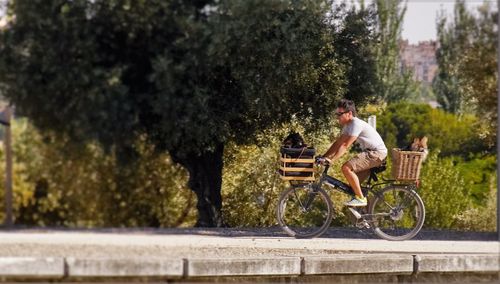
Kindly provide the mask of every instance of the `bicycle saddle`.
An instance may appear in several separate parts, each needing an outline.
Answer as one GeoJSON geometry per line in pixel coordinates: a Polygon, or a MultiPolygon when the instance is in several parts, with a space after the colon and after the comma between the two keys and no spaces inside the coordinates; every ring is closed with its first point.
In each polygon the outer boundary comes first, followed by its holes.
{"type": "Polygon", "coordinates": [[[381,165],[377,167],[371,168],[371,172],[375,173],[379,173],[385,171],[387,168],[386,159],[383,160],[381,165]]]}
{"type": "Polygon", "coordinates": [[[371,168],[370,171],[370,177],[374,182],[378,181],[378,177],[375,175],[378,173],[380,173],[386,170],[387,168],[386,159],[384,159],[381,165],[377,167],[371,168]]]}

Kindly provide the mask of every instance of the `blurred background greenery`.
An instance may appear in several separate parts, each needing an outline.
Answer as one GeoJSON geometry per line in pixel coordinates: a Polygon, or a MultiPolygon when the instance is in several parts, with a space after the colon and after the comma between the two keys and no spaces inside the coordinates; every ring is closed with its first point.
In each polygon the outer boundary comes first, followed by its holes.
{"type": "MultiPolygon", "coordinates": [[[[302,133],[307,143],[323,154],[338,134],[339,127],[332,115],[334,102],[341,97],[353,98],[359,107],[359,116],[365,120],[371,115],[377,115],[377,128],[389,148],[406,146],[416,137],[429,136],[430,154],[423,167],[419,191],[426,205],[425,227],[477,231],[495,231],[496,215],[496,68],[497,13],[486,2],[476,14],[467,10],[463,1],[457,1],[455,19],[441,18],[438,23],[439,48],[437,52],[439,70],[432,86],[413,81],[410,71],[401,71],[398,55],[401,27],[406,7],[402,1],[374,1],[374,5],[353,7],[336,1],[233,0],[217,1],[33,1],[11,0],[7,9],[7,24],[0,28],[0,90],[2,97],[16,107],[16,118],[12,123],[14,154],[14,212],[16,225],[80,227],[182,227],[198,225],[245,227],[266,227],[276,225],[274,211],[278,196],[287,184],[277,176],[279,147],[283,138],[292,130],[302,133]],[[202,160],[209,166],[219,163],[206,157],[219,153],[223,166],[221,170],[195,170],[202,160]],[[435,109],[426,103],[430,100],[437,100],[441,106],[435,109]]],[[[331,193],[339,215],[332,225],[343,226],[351,224],[347,215],[340,209],[345,197],[331,193]]],[[[4,218],[4,190],[0,190],[0,219],[4,218]]],[[[341,177],[339,167],[344,158],[331,168],[331,175],[341,177]]],[[[2,161],[0,172],[6,172],[2,161]]],[[[382,175],[389,177],[390,169],[382,175]]]]}

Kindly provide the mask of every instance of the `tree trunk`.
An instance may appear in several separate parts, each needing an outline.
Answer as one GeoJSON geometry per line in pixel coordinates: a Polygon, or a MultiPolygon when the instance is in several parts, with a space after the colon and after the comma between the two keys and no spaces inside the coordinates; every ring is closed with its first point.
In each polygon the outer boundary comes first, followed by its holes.
{"type": "Polygon", "coordinates": [[[172,150],[170,154],[173,161],[180,164],[188,170],[189,174],[188,186],[194,191],[197,197],[198,220],[195,227],[219,227],[223,226],[223,222],[221,214],[222,202],[221,191],[223,160],[223,150],[224,146],[221,142],[214,151],[201,153],[201,155],[197,154],[178,155],[172,150]]]}

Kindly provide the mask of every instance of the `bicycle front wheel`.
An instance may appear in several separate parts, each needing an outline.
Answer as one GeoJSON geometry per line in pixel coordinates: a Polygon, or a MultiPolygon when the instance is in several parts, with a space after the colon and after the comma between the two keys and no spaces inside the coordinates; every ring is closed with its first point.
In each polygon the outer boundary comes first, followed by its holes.
{"type": "Polygon", "coordinates": [[[418,194],[413,190],[404,186],[388,186],[375,194],[374,198],[369,206],[369,213],[371,217],[374,233],[380,237],[387,240],[398,241],[411,239],[419,232],[423,225],[425,217],[425,208],[422,200],[418,194]]]}
{"type": "Polygon", "coordinates": [[[282,229],[289,235],[298,238],[309,238],[316,237],[324,233],[328,228],[333,217],[333,207],[330,199],[327,193],[322,188],[314,188],[310,185],[306,185],[302,187],[292,187],[283,192],[279,200],[276,212],[278,222],[282,229]]]}

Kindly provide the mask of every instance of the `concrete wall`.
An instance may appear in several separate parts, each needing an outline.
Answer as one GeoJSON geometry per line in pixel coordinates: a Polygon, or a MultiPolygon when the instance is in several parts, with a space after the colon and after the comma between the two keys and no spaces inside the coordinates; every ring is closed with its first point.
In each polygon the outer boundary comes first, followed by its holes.
{"type": "Polygon", "coordinates": [[[431,282],[455,275],[457,280],[464,280],[465,275],[474,276],[476,280],[484,278],[490,281],[499,280],[500,263],[499,254],[450,255],[416,255],[394,254],[339,254],[326,257],[319,257],[227,258],[220,259],[212,258],[175,259],[157,258],[131,258],[127,259],[105,258],[48,258],[0,257],[0,280],[25,280],[36,279],[59,280],[87,279],[88,281],[121,278],[162,279],[185,280],[206,279],[234,279],[234,277],[252,277],[256,279],[278,280],[283,278],[312,277],[319,280],[324,279],[348,279],[355,276],[359,279],[376,276],[387,282],[397,281],[411,277],[421,280],[430,279],[431,282]]]}

